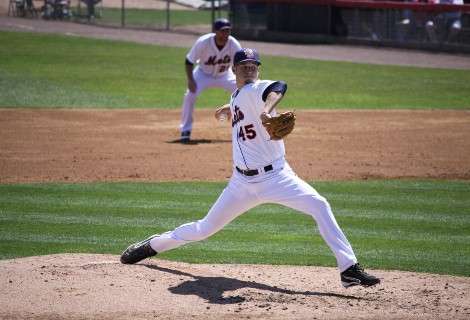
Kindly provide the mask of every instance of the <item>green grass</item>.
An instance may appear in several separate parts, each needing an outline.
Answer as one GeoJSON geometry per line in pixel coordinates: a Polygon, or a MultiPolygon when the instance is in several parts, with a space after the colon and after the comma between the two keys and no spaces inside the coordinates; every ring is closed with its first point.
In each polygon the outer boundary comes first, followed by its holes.
{"type": "MultiPolygon", "coordinates": [[[[165,27],[167,20],[167,14],[166,10],[139,9],[129,8],[125,10],[125,22],[126,26],[152,27],[165,27]]],[[[176,26],[193,25],[204,24],[209,26],[211,24],[212,14],[210,10],[172,10],[170,13],[170,26],[174,27],[176,26]]],[[[95,21],[96,24],[104,23],[102,24],[121,25],[121,9],[117,8],[109,8],[105,7],[101,10],[96,10],[98,15],[95,21]]],[[[227,16],[227,12],[222,12],[223,16],[227,16]]]]}
{"type": "MultiPolygon", "coordinates": [[[[187,49],[155,46],[115,41],[97,40],[64,36],[10,32],[0,32],[0,70],[0,107],[48,107],[151,108],[180,108],[186,84],[183,64],[187,49]]],[[[262,78],[286,80],[289,87],[283,106],[299,108],[436,108],[468,109],[470,105],[470,72],[466,70],[456,70],[387,66],[276,57],[263,55],[262,78]]],[[[197,107],[212,107],[228,101],[227,93],[218,89],[212,89],[201,94],[197,107]]]]}
{"type": "MultiPolygon", "coordinates": [[[[0,259],[24,256],[72,252],[107,253],[119,254],[128,244],[152,234],[170,230],[177,226],[203,217],[224,187],[222,183],[120,183],[0,185],[0,259]]],[[[461,181],[416,181],[393,180],[389,181],[323,182],[314,185],[331,203],[337,219],[353,246],[360,261],[369,267],[470,276],[470,183],[461,181]]],[[[277,205],[264,205],[250,211],[207,240],[161,254],[161,258],[198,263],[243,263],[335,266],[335,259],[318,233],[312,218],[277,205]]]]}

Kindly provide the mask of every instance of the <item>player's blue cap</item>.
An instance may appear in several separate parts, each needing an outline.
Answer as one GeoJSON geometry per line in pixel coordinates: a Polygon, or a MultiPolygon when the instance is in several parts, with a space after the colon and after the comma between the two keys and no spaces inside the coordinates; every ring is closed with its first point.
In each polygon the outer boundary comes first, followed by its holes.
{"type": "Polygon", "coordinates": [[[216,31],[224,29],[231,29],[231,25],[230,21],[224,18],[219,18],[214,21],[213,26],[214,31],[216,31]]]}
{"type": "Polygon", "coordinates": [[[259,55],[255,49],[246,48],[242,48],[242,49],[236,52],[234,56],[234,63],[235,65],[242,62],[247,61],[252,61],[259,65],[261,64],[260,60],[259,55]]]}

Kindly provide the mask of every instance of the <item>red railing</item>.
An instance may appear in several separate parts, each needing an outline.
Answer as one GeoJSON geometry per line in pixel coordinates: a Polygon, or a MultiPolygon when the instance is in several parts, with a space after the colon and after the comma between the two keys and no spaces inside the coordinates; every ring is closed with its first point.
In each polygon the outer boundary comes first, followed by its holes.
{"type": "Polygon", "coordinates": [[[339,7],[354,8],[379,9],[395,9],[404,10],[406,9],[415,11],[428,12],[463,12],[470,13],[470,4],[459,5],[449,4],[436,4],[421,2],[384,1],[358,0],[237,0],[237,3],[243,3],[252,4],[259,3],[268,4],[289,4],[312,5],[327,5],[339,7]]]}

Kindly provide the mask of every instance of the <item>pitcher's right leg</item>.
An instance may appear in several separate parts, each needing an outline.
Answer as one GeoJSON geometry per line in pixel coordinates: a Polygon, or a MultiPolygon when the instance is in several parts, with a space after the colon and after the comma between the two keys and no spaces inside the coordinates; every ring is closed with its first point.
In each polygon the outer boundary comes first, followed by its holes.
{"type": "Polygon", "coordinates": [[[249,187],[241,187],[242,182],[232,178],[229,184],[224,190],[205,217],[200,220],[182,225],[173,230],[151,239],[150,244],[153,249],[159,253],[180,247],[185,244],[205,239],[217,232],[234,219],[251,208],[259,204],[259,200],[248,191],[249,187]]]}

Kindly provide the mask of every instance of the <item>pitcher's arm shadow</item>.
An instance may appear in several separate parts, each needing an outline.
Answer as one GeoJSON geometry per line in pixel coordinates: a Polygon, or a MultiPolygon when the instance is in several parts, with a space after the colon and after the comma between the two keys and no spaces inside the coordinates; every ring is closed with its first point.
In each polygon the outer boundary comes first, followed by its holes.
{"type": "Polygon", "coordinates": [[[341,299],[361,300],[365,300],[364,298],[334,293],[324,292],[298,291],[280,288],[252,281],[245,281],[234,278],[222,277],[207,277],[195,275],[185,272],[173,269],[166,268],[151,264],[143,264],[148,268],[159,271],[192,278],[194,280],[188,280],[168,289],[171,293],[185,295],[195,295],[200,297],[213,304],[233,304],[242,302],[246,300],[244,297],[240,296],[223,297],[225,291],[232,291],[243,288],[250,288],[291,295],[317,296],[324,297],[333,297],[341,299]]]}

